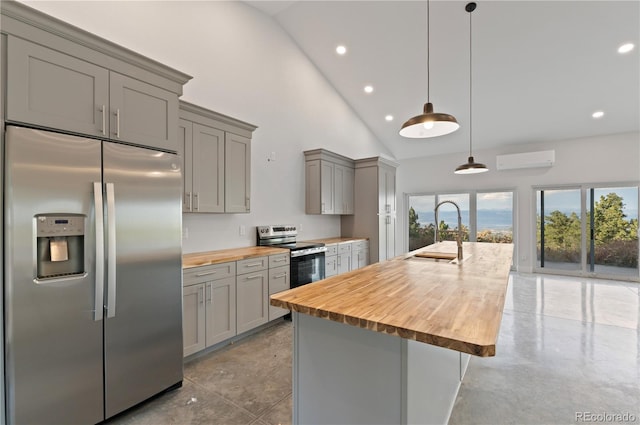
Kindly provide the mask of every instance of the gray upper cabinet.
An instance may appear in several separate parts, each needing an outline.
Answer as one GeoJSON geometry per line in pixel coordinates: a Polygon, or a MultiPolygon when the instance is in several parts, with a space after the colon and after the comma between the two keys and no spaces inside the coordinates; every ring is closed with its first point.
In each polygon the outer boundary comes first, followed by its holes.
{"type": "Polygon", "coordinates": [[[16,2],[2,2],[0,28],[7,37],[6,56],[1,59],[7,70],[6,116],[8,121],[133,144],[171,152],[177,151],[178,98],[182,93],[182,86],[192,77],[101,38],[16,2]]]}
{"type": "Polygon", "coordinates": [[[226,133],[225,138],[225,178],[224,182],[225,204],[225,211],[232,213],[242,213],[250,211],[250,193],[251,139],[232,133],[226,133]]]}
{"type": "Polygon", "coordinates": [[[183,160],[184,189],[183,194],[183,212],[206,213],[246,213],[250,211],[250,196],[251,136],[256,127],[238,120],[214,112],[180,100],[179,106],[178,139],[178,152],[183,160]]]}
{"type": "Polygon", "coordinates": [[[177,135],[178,97],[173,93],[118,73],[110,72],[110,108],[111,116],[109,120],[112,139],[120,140],[170,151],[177,151],[177,135]]]}
{"type": "Polygon", "coordinates": [[[92,64],[15,37],[9,37],[7,53],[7,76],[9,83],[7,89],[7,119],[11,121],[36,124],[42,126],[95,136],[108,136],[108,122],[107,111],[109,104],[109,71],[92,64]]]}
{"type": "Polygon", "coordinates": [[[305,157],[305,180],[306,198],[305,209],[307,214],[354,214],[354,161],[348,158],[323,149],[304,151],[305,157]]]}

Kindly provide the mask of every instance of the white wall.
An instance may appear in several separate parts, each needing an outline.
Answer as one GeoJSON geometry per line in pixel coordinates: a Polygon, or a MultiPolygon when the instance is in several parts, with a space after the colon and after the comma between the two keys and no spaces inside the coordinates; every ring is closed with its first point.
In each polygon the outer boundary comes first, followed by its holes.
{"type": "Polygon", "coordinates": [[[184,214],[183,226],[188,232],[188,239],[183,239],[183,252],[190,252],[255,245],[255,225],[289,223],[303,226],[298,238],[307,239],[340,235],[340,217],[305,215],[304,208],[304,150],[324,148],[349,157],[358,158],[390,153],[375,137],[283,30],[267,15],[241,2],[201,1],[93,2],[24,1],[30,6],[194,76],[185,87],[182,99],[256,125],[252,146],[252,197],[250,214],[217,215],[209,214],[184,214]],[[275,151],[276,162],[268,162],[266,157],[275,151]],[[246,236],[239,236],[240,225],[246,226],[246,236]]]}
{"type": "Polygon", "coordinates": [[[510,146],[505,148],[473,152],[475,160],[486,164],[491,170],[487,173],[476,175],[457,175],[452,172],[457,166],[467,161],[467,154],[455,154],[404,160],[400,161],[397,176],[399,230],[397,234],[397,246],[406,251],[407,243],[407,218],[405,195],[431,192],[498,189],[514,189],[516,193],[517,222],[515,232],[518,260],[514,261],[520,271],[531,272],[535,260],[534,245],[534,186],[545,185],[566,185],[571,184],[640,182],[640,132],[571,140],[510,146]],[[555,149],[555,164],[550,168],[543,168],[496,171],[496,155],[546,150],[555,149]]]}

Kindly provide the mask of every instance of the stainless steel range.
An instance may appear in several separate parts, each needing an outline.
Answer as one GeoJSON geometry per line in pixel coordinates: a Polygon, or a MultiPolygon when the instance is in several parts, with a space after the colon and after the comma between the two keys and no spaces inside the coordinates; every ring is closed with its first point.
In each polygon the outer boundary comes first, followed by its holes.
{"type": "Polygon", "coordinates": [[[272,225],[270,226],[257,226],[257,242],[258,246],[269,246],[289,249],[291,257],[290,268],[290,280],[291,288],[293,288],[317,281],[325,278],[325,253],[327,249],[323,242],[297,242],[297,228],[293,225],[272,225]]]}

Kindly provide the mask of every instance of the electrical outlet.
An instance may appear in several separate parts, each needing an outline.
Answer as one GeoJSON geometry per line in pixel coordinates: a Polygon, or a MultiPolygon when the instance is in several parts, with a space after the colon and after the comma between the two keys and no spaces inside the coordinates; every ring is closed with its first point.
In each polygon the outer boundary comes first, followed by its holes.
{"type": "Polygon", "coordinates": [[[239,235],[241,236],[245,236],[246,234],[246,229],[244,225],[240,225],[239,228],[239,235]]]}

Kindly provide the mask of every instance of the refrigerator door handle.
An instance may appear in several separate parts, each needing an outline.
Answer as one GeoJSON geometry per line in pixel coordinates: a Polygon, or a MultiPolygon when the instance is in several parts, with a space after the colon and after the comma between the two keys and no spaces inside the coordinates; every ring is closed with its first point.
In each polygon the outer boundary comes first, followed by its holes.
{"type": "Polygon", "coordinates": [[[116,227],[115,206],[114,187],[114,183],[106,183],[107,212],[108,242],[107,264],[108,268],[107,275],[107,318],[115,317],[116,311],[116,227]]]}
{"type": "Polygon", "coordinates": [[[102,320],[104,313],[104,226],[103,207],[102,186],[102,182],[94,182],[95,228],[95,241],[96,245],[95,254],[95,300],[94,321],[98,321],[102,320]]]}

